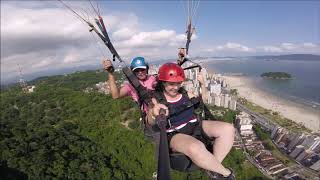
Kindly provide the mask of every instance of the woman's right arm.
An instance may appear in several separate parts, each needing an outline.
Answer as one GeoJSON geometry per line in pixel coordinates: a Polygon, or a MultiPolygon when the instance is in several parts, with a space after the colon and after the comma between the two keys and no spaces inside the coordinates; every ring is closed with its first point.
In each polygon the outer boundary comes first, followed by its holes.
{"type": "Polygon", "coordinates": [[[110,71],[111,66],[112,68],[112,64],[111,60],[105,59],[107,60],[103,60],[103,66],[106,71],[107,71],[108,77],[108,85],[109,83],[112,98],[115,99],[121,98],[127,95],[127,92],[125,88],[120,88],[120,91],[116,84],[116,80],[114,75],[112,71],[110,71]]]}

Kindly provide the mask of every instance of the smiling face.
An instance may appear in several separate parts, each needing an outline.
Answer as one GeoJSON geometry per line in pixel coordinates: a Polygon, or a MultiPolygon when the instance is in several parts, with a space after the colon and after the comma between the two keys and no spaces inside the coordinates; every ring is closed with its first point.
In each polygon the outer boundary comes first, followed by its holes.
{"type": "Polygon", "coordinates": [[[178,92],[182,85],[182,82],[165,82],[163,83],[164,87],[164,93],[168,96],[172,98],[174,98],[181,93],[178,92]]]}
{"type": "Polygon", "coordinates": [[[139,68],[138,68],[133,71],[135,75],[136,75],[139,80],[143,80],[142,81],[147,79],[147,69],[139,68]]]}

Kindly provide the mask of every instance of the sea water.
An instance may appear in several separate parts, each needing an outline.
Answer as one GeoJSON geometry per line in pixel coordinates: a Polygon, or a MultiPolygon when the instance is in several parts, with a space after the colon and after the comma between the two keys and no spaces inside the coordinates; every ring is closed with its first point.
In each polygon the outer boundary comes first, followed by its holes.
{"type": "Polygon", "coordinates": [[[243,73],[248,77],[253,80],[254,85],[261,90],[269,92],[277,96],[280,96],[293,101],[318,109],[320,108],[320,61],[296,60],[260,60],[256,59],[238,60],[213,60],[215,59],[206,61],[205,66],[208,70],[217,73],[243,73]],[[260,75],[265,72],[286,72],[292,75],[293,78],[289,80],[269,79],[260,77],[260,75]]]}

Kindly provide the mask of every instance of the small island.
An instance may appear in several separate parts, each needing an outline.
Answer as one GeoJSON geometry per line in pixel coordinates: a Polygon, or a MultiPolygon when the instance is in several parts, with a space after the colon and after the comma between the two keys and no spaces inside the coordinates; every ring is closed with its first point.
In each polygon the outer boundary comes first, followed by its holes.
{"type": "Polygon", "coordinates": [[[291,74],[284,72],[267,72],[260,75],[260,76],[264,78],[277,79],[292,79],[292,78],[291,74]]]}

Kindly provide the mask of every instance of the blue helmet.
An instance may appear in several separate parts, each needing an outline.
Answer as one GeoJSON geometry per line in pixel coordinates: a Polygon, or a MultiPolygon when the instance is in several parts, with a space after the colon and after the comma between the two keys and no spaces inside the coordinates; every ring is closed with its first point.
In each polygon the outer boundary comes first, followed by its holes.
{"type": "Polygon", "coordinates": [[[148,64],[146,63],[144,58],[142,57],[135,57],[131,62],[130,67],[133,72],[134,70],[139,68],[143,69],[147,69],[148,71],[148,64]]]}

